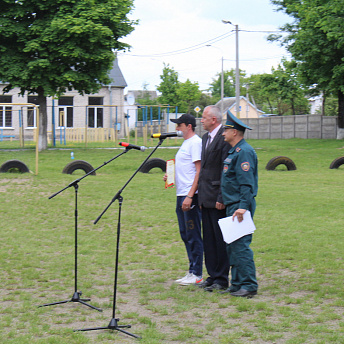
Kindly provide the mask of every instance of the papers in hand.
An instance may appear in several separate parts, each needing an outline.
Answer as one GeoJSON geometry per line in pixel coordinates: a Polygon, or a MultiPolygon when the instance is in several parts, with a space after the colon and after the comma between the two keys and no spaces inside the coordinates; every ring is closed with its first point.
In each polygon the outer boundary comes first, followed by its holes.
{"type": "Polygon", "coordinates": [[[224,241],[229,244],[238,239],[246,235],[251,234],[255,231],[256,228],[253,222],[250,211],[247,210],[244,214],[243,221],[239,223],[237,217],[234,218],[234,222],[232,216],[220,219],[218,222],[223,236],[224,241]]]}

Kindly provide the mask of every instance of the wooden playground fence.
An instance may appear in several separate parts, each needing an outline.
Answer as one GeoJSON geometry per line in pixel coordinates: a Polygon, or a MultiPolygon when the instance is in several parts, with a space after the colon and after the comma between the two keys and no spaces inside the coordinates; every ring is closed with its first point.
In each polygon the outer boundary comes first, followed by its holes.
{"type": "MultiPolygon", "coordinates": [[[[116,142],[117,138],[117,134],[113,128],[64,128],[66,129],[56,130],[56,141],[61,140],[71,142],[116,142]]],[[[52,133],[50,130],[48,133],[48,142],[52,142],[52,133]]],[[[38,129],[34,129],[34,138],[36,137],[35,132],[38,129]]]]}
{"type": "MultiPolygon", "coordinates": [[[[118,134],[114,128],[87,128],[69,128],[57,129],[55,137],[56,141],[65,142],[76,142],[80,143],[95,142],[117,142],[119,139],[118,134]]],[[[146,125],[141,128],[141,134],[143,137],[143,144],[147,145],[154,140],[149,138],[154,132],[154,127],[150,125],[146,125]]],[[[49,130],[47,134],[48,138],[48,143],[52,143],[53,135],[49,130]]],[[[138,136],[138,128],[135,128],[135,132],[134,139],[136,145],[139,134],[138,136]]],[[[36,129],[34,129],[33,132],[34,142],[36,137],[36,129]]],[[[131,138],[128,132],[128,136],[125,139],[129,142],[131,138]]],[[[160,125],[156,128],[160,133],[161,127],[160,125]]]]}
{"type": "Polygon", "coordinates": [[[68,128],[66,131],[66,140],[72,142],[106,142],[110,141],[111,142],[115,142],[117,138],[116,132],[115,132],[114,128],[68,128]]]}

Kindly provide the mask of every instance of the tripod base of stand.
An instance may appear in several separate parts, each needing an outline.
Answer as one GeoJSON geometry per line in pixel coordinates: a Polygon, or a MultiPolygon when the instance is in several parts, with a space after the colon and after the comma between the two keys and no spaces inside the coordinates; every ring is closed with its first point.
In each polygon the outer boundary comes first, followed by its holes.
{"type": "Polygon", "coordinates": [[[90,301],[90,299],[81,299],[80,297],[82,294],[82,292],[74,292],[72,299],[61,301],[45,304],[38,306],[39,307],[51,306],[54,305],[67,303],[72,302],[78,302],[93,309],[97,310],[101,312],[102,312],[102,309],[98,308],[87,303],[84,301],[90,301]]]}
{"type": "Polygon", "coordinates": [[[103,330],[109,329],[112,330],[116,330],[126,334],[133,337],[137,338],[141,338],[141,337],[124,330],[122,329],[125,328],[131,328],[131,325],[118,325],[119,319],[113,318],[112,318],[108,326],[104,327],[89,328],[83,329],[73,330],[76,331],[84,331],[103,330]]]}

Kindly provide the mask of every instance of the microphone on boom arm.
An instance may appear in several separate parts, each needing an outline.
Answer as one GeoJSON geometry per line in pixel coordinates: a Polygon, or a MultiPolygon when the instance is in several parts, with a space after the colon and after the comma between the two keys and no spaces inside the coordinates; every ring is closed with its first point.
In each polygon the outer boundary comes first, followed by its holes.
{"type": "Polygon", "coordinates": [[[134,149],[142,151],[145,151],[146,149],[146,147],[144,146],[139,146],[124,142],[119,142],[119,146],[120,145],[124,147],[129,150],[130,149],[134,149]]]}
{"type": "Polygon", "coordinates": [[[178,132],[161,133],[152,134],[151,137],[154,138],[164,139],[168,137],[182,137],[183,135],[184,134],[180,131],[176,131],[178,132]]]}

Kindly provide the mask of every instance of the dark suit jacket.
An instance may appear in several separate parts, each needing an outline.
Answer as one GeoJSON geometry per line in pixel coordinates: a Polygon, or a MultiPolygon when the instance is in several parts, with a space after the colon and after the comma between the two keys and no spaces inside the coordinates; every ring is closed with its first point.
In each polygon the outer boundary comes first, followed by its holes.
{"type": "Polygon", "coordinates": [[[201,167],[199,178],[198,191],[198,201],[199,205],[208,208],[215,208],[216,202],[223,203],[220,186],[221,178],[223,167],[223,162],[228,155],[228,152],[231,147],[224,139],[222,135],[224,129],[222,126],[207,149],[205,149],[206,142],[208,138],[208,133],[204,134],[202,138],[202,144],[201,167]]]}

